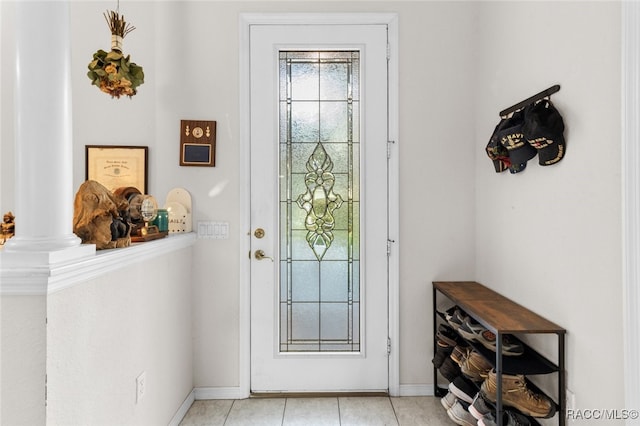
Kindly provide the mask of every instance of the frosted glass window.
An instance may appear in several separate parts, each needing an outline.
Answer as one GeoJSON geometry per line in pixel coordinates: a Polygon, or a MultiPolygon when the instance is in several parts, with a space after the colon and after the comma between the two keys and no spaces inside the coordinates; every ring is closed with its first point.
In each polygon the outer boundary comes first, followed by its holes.
{"type": "Polygon", "coordinates": [[[279,193],[280,215],[280,352],[360,352],[360,264],[359,183],[360,177],[359,118],[359,51],[322,51],[316,52],[280,51],[279,56],[279,100],[280,186],[279,193]]]}

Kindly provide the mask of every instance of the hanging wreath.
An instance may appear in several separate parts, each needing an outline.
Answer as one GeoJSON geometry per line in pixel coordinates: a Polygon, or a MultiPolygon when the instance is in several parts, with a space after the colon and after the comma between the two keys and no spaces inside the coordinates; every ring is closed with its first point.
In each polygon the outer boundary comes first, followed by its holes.
{"type": "Polygon", "coordinates": [[[98,86],[100,90],[116,98],[125,95],[131,97],[137,93],[137,87],[145,82],[143,68],[132,62],[129,55],[125,56],[122,52],[123,38],[136,28],[125,22],[124,17],[113,11],[108,11],[103,14],[112,33],[111,52],[100,50],[93,54],[93,61],[88,64],[89,71],[87,75],[94,85],[98,86]]]}

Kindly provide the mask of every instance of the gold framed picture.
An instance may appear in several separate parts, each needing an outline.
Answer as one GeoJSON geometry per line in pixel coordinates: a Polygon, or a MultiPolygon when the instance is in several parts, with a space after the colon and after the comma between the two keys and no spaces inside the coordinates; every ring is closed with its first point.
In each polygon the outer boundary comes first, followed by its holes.
{"type": "Polygon", "coordinates": [[[123,187],[134,187],[144,194],[148,194],[147,181],[148,146],[121,146],[99,145],[85,145],[86,171],[85,176],[86,180],[95,180],[111,191],[123,187]]]}

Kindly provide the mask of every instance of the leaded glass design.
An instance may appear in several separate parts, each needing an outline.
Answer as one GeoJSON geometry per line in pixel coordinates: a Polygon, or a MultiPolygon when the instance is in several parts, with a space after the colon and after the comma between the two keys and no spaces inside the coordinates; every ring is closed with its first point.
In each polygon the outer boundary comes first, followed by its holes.
{"type": "Polygon", "coordinates": [[[318,143],[306,165],[308,172],[305,176],[305,183],[307,190],[304,194],[300,194],[297,199],[297,203],[300,208],[306,211],[305,226],[308,232],[306,238],[318,260],[321,260],[333,241],[334,237],[333,230],[335,226],[335,220],[333,214],[334,210],[340,208],[343,201],[341,196],[334,193],[335,176],[332,172],[333,168],[333,162],[326,152],[322,143],[318,143]]]}
{"type": "Polygon", "coordinates": [[[279,55],[280,83],[279,103],[280,187],[279,195],[280,217],[280,352],[360,352],[360,234],[359,211],[360,202],[359,95],[359,51],[281,51],[279,55]]]}

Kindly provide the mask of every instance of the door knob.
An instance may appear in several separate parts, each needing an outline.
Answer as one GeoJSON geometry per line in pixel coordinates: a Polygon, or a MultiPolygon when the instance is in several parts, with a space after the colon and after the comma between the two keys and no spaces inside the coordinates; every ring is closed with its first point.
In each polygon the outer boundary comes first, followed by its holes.
{"type": "Polygon", "coordinates": [[[274,259],[272,257],[266,256],[263,250],[256,250],[254,254],[255,259],[259,260],[270,259],[273,263],[274,259]]]}
{"type": "Polygon", "coordinates": [[[265,231],[261,228],[257,228],[254,233],[254,236],[259,239],[263,238],[265,235],[265,231]]]}

